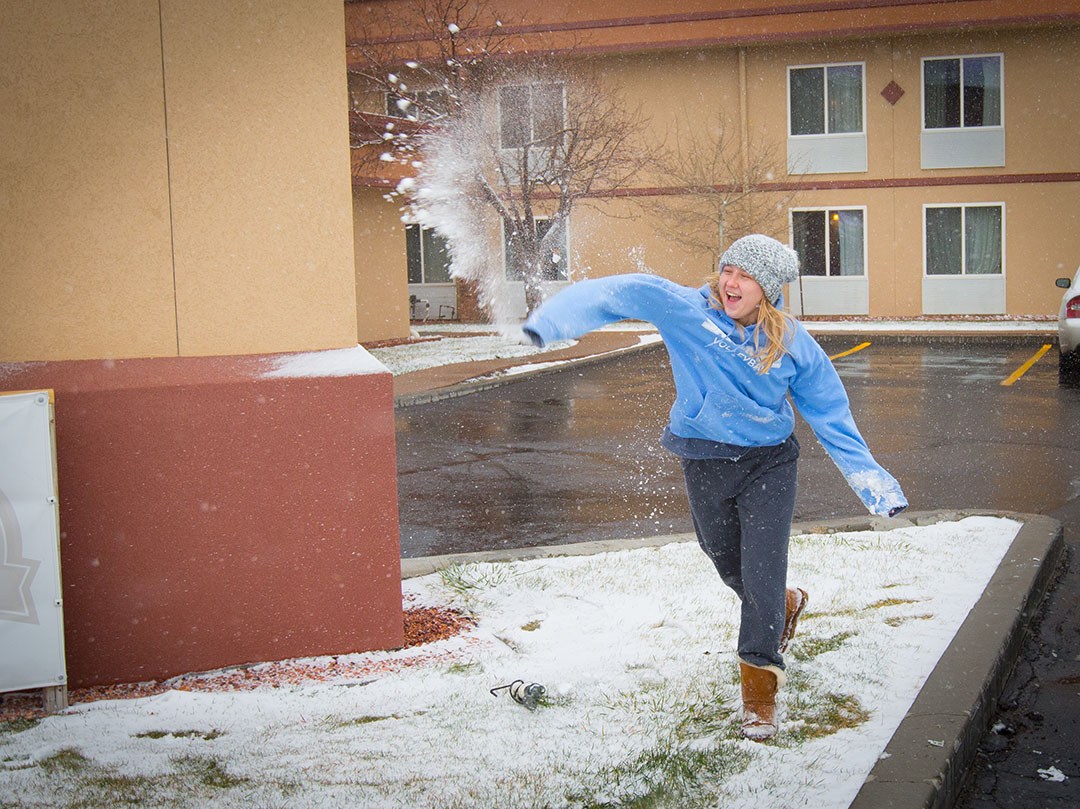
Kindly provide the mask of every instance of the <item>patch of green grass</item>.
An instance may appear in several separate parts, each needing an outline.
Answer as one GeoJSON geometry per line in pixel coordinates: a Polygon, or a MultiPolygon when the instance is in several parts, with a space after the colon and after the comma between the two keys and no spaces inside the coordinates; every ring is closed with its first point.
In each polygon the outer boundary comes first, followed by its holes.
{"type": "Polygon", "coordinates": [[[809,548],[819,547],[832,549],[839,547],[855,550],[887,550],[891,552],[907,554],[918,551],[910,542],[898,540],[893,536],[861,532],[851,533],[834,531],[820,526],[808,533],[791,537],[792,544],[809,548]]]}
{"type": "Polygon", "coordinates": [[[908,604],[920,603],[921,599],[908,599],[890,598],[877,601],[862,607],[850,607],[842,610],[824,611],[814,611],[808,610],[802,615],[803,620],[818,618],[839,617],[851,617],[861,615],[871,610],[908,604]]]}
{"type": "Polygon", "coordinates": [[[779,738],[780,743],[786,747],[794,747],[807,741],[831,735],[841,730],[856,727],[868,721],[870,714],[854,696],[830,692],[822,694],[799,693],[789,706],[788,714],[799,721],[798,727],[785,730],[779,738]]]}
{"type": "Polygon", "coordinates": [[[738,693],[738,667],[721,667],[712,672],[717,679],[705,678],[677,682],[669,681],[642,683],[642,687],[608,697],[607,707],[615,712],[636,714],[643,723],[651,723],[657,732],[655,741],[649,748],[610,767],[599,769],[581,788],[566,796],[568,803],[588,809],[691,809],[715,806],[720,784],[749,767],[752,755],[739,738],[738,703],[730,698],[738,693]]]}
{"type": "Polygon", "coordinates": [[[90,764],[89,760],[74,748],[65,748],[46,758],[37,763],[46,773],[55,774],[63,772],[74,773],[84,769],[90,764]]]}
{"type": "MultiPolygon", "coordinates": [[[[54,793],[64,799],[54,805],[59,809],[111,809],[130,806],[153,807],[206,804],[214,791],[234,788],[250,783],[249,779],[230,774],[223,763],[213,758],[201,756],[189,756],[172,759],[172,770],[157,774],[136,776],[126,775],[113,768],[101,766],[84,756],[75,748],[66,748],[35,764],[50,781],[64,786],[54,793]],[[180,800],[185,795],[194,798],[195,802],[180,800]]],[[[195,736],[202,737],[204,732],[196,731],[195,736]]]]}
{"type": "Polygon", "coordinates": [[[192,777],[201,784],[210,787],[222,789],[229,789],[247,783],[249,779],[230,775],[224,765],[214,758],[198,756],[188,756],[174,760],[174,765],[178,771],[184,775],[192,777]]]}
{"type": "Polygon", "coordinates": [[[13,733],[18,733],[32,728],[39,724],[41,720],[37,718],[21,718],[2,721],[0,721],[0,734],[13,733]]]}
{"type": "Polygon", "coordinates": [[[846,641],[855,636],[855,632],[848,631],[838,633],[826,638],[807,636],[797,637],[788,653],[797,660],[802,661],[810,660],[822,654],[839,649],[846,641]]]}
{"type": "Polygon", "coordinates": [[[389,719],[395,719],[400,717],[394,716],[362,716],[364,717],[359,717],[346,723],[352,725],[362,725],[382,721],[389,719]]]}
{"type": "Polygon", "coordinates": [[[481,666],[475,662],[455,662],[447,667],[446,672],[450,674],[472,675],[477,673],[481,670],[481,666]]]}
{"type": "Polygon", "coordinates": [[[888,625],[895,627],[900,626],[905,623],[916,620],[930,620],[934,618],[934,614],[921,614],[923,615],[907,616],[901,616],[886,618],[884,622],[888,625]]]}
{"type": "Polygon", "coordinates": [[[716,735],[721,735],[735,738],[738,709],[731,705],[726,705],[719,698],[697,702],[684,708],[681,719],[675,730],[675,734],[679,739],[686,740],[696,739],[716,735]]]}
{"type": "Polygon", "coordinates": [[[170,736],[177,738],[189,738],[196,737],[205,740],[213,740],[225,734],[215,729],[208,731],[189,730],[183,731],[149,731],[135,734],[135,738],[143,738],[158,739],[170,736]]]}
{"type": "Polygon", "coordinates": [[[919,599],[883,599],[868,605],[868,609],[878,609],[886,607],[918,603],[922,600],[919,599]]]}
{"type": "Polygon", "coordinates": [[[118,806],[147,806],[153,798],[155,791],[155,779],[143,776],[126,776],[108,773],[98,773],[82,781],[79,790],[79,801],[70,805],[72,809],[77,807],[118,806]]]}
{"type": "Polygon", "coordinates": [[[588,809],[687,809],[693,807],[715,806],[715,786],[746,769],[753,756],[740,746],[729,742],[691,747],[674,743],[667,739],[610,769],[599,774],[601,788],[567,796],[570,802],[588,809]]]}
{"type": "Polygon", "coordinates": [[[541,624],[540,620],[533,620],[523,625],[521,628],[524,631],[530,632],[535,631],[540,628],[541,624]]]}
{"type": "Polygon", "coordinates": [[[508,580],[509,576],[509,567],[505,565],[455,564],[438,572],[442,584],[448,588],[463,595],[469,595],[496,587],[508,580]]]}

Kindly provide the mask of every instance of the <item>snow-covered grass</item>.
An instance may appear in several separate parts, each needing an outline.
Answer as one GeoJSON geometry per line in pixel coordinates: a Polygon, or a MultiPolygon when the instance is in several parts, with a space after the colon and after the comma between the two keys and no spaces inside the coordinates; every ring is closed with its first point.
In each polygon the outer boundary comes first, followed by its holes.
{"type": "Polygon", "coordinates": [[[0,732],[0,806],[350,807],[706,807],[757,809],[768,794],[768,807],[847,807],[1020,527],[1001,518],[973,517],[959,521],[890,531],[798,536],[792,540],[789,582],[809,590],[810,602],[788,655],[789,680],[780,697],[781,736],[762,745],[737,738],[738,682],[734,658],[739,605],[693,542],[586,556],[465,565],[403,583],[406,604],[457,608],[475,617],[476,628],[452,639],[408,650],[344,656],[337,661],[378,663],[370,677],[228,693],[169,692],[150,698],[82,704],[19,732],[0,732]],[[518,679],[544,684],[548,695],[534,712],[491,689],[518,679]]]}
{"type": "MultiPolygon", "coordinates": [[[[465,362],[510,358],[528,358],[567,348],[576,344],[576,340],[556,341],[542,348],[521,343],[511,328],[497,330],[493,327],[475,324],[447,324],[419,326],[416,330],[419,336],[431,338],[423,341],[371,349],[370,354],[382,363],[394,376],[433,367],[465,362]]],[[[604,327],[604,331],[644,332],[643,340],[659,339],[652,325],[626,322],[604,327]]]]}
{"type": "Polygon", "coordinates": [[[487,335],[445,337],[441,339],[371,349],[370,354],[381,362],[394,375],[445,365],[482,360],[527,357],[572,346],[576,341],[561,341],[542,348],[522,344],[505,336],[495,334],[487,335]]]}

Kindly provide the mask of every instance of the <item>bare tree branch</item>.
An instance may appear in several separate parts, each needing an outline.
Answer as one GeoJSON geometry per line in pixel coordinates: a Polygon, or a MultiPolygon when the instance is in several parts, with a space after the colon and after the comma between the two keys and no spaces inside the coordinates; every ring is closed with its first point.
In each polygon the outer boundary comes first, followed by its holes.
{"type": "Polygon", "coordinates": [[[779,214],[794,203],[797,192],[772,190],[787,177],[786,161],[778,150],[758,140],[742,144],[736,127],[730,125],[721,111],[713,121],[689,125],[695,118],[687,112],[674,124],[674,131],[667,139],[671,146],[657,149],[657,167],[669,184],[682,193],[653,198],[639,203],[660,220],[660,233],[671,241],[707,259],[710,267],[714,267],[724,249],[734,240],[749,233],[776,231],[779,214]]]}
{"type": "Polygon", "coordinates": [[[621,92],[604,81],[596,64],[562,43],[558,59],[542,53],[515,54],[515,40],[501,35],[500,21],[485,0],[415,0],[393,4],[371,4],[369,26],[357,26],[349,48],[355,98],[365,91],[402,98],[401,108],[426,124],[409,136],[390,128],[376,135],[388,146],[381,158],[412,164],[418,151],[422,168],[410,191],[413,218],[438,230],[448,240],[454,276],[479,282],[484,272],[491,287],[502,283],[502,269],[479,255],[476,243],[489,235],[476,223],[463,220],[480,216],[479,206],[498,216],[510,248],[511,274],[524,281],[527,307],[530,312],[541,302],[543,278],[557,276],[557,245],[575,206],[596,195],[625,188],[648,162],[642,141],[647,122],[640,108],[629,109],[621,92]],[[379,17],[374,11],[385,6],[387,16],[379,17]],[[407,73],[422,80],[402,79],[407,73]]]}

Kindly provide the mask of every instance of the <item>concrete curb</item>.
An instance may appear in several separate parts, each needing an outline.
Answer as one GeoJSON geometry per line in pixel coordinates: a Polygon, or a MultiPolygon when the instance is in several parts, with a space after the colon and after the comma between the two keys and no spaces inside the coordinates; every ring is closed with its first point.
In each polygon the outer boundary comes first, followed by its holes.
{"type": "MultiPolygon", "coordinates": [[[[1011,518],[1023,524],[992,578],[928,678],[849,808],[854,809],[947,809],[954,804],[1000,696],[1015,665],[1031,621],[1047,592],[1066,552],[1062,523],[1045,516],[1002,511],[978,510],[914,512],[893,519],[870,517],[793,523],[792,534],[891,530],[903,527],[925,525],[979,515],[1011,518]]],[[[430,574],[458,563],[510,561],[557,556],[585,555],[696,540],[693,533],[446,555],[401,560],[403,579],[430,574]]]]}
{"type": "Polygon", "coordinates": [[[996,514],[1023,522],[1021,529],[983,593],[945,651],[851,805],[851,809],[947,809],[955,803],[1002,691],[1015,665],[1031,621],[1045,597],[1065,553],[1063,527],[1058,521],[1042,516],[1003,512],[996,514]]]}

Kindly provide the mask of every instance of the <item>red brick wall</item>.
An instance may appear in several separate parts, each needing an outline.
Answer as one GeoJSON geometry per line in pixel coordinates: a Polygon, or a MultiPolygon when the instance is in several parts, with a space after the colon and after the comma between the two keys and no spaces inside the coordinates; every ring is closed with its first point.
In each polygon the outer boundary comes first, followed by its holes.
{"type": "Polygon", "coordinates": [[[242,663],[396,647],[403,641],[392,386],[389,373],[309,378],[265,378],[266,356],[36,363],[0,367],[3,389],[54,388],[66,650],[70,686],[149,680],[242,663]]]}

